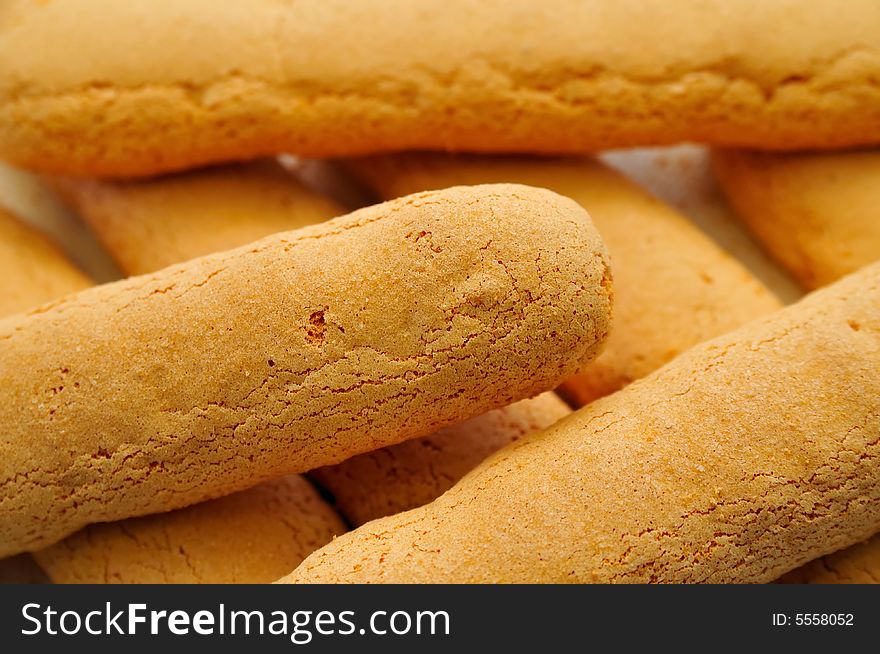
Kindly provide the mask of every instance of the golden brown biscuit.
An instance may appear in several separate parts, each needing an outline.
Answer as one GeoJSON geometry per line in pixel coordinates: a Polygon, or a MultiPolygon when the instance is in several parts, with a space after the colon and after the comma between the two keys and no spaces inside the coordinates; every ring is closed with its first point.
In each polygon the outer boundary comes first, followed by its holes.
{"type": "Polygon", "coordinates": [[[53,243],[39,232],[21,222],[0,207],[0,316],[6,316],[39,305],[67,294],[86,288],[91,285],[90,280],[69,262],[53,243]]]}
{"type": "Polygon", "coordinates": [[[713,151],[713,168],[720,185],[742,221],[768,251],[807,289],[813,289],[830,283],[880,258],[880,150],[853,151],[827,154],[773,154],[728,150],[713,151]]]}
{"type": "MultiPolygon", "coordinates": [[[[326,503],[319,499],[307,481],[291,479],[269,482],[246,492],[170,514],[89,528],[38,556],[57,582],[102,582],[106,576],[115,581],[162,581],[161,572],[166,571],[165,581],[194,582],[199,572],[205,581],[233,581],[268,582],[290,571],[309,553],[344,531],[340,519],[326,503]],[[194,569],[180,567],[184,554],[196,559],[194,569]],[[126,534],[144,535],[136,547],[126,534]],[[228,561],[230,543],[235,545],[236,561],[228,561]]],[[[90,282],[67,262],[45,238],[0,211],[0,258],[5,266],[0,283],[0,310],[25,308],[86,287],[90,282]]],[[[29,555],[21,555],[0,561],[0,583],[44,583],[49,580],[29,555]]],[[[257,195],[260,188],[269,195],[277,184],[276,196],[281,196],[281,175],[265,168],[266,183],[260,184],[257,178],[263,171],[250,166],[242,183],[252,195],[254,208],[266,210],[272,201],[260,201],[257,195]]],[[[156,261],[169,254],[172,234],[148,234],[145,230],[138,235],[138,249],[145,261],[156,261]]],[[[154,212],[124,216],[128,219],[159,221],[156,203],[159,193],[117,191],[117,196],[142,198],[154,212]]],[[[194,192],[203,191],[201,201],[209,206],[207,174],[193,176],[206,181],[189,185],[194,192]]],[[[176,215],[189,207],[178,185],[167,193],[180,209],[176,215]]],[[[112,223],[122,242],[134,246],[133,240],[126,241],[123,222],[112,223]]],[[[187,236],[188,226],[177,222],[164,224],[187,236]]],[[[224,195],[219,183],[224,175],[219,172],[212,177],[218,181],[217,195],[224,195]]],[[[188,245],[183,242],[175,252],[184,254],[188,245]]],[[[199,245],[195,231],[190,249],[199,245]]],[[[87,183],[95,193],[97,183],[87,183]]],[[[225,175],[235,182],[231,170],[225,175]]],[[[311,205],[317,213],[320,202],[311,205]]],[[[223,228],[216,220],[212,227],[223,228]]]]}
{"type": "MultiPolygon", "coordinates": [[[[12,314],[88,287],[91,283],[86,276],[72,265],[49,239],[0,208],[0,316],[12,314]]],[[[47,580],[28,554],[0,560],[0,583],[41,583],[47,580]]]]}
{"type": "MultiPolygon", "coordinates": [[[[276,163],[264,162],[204,170],[137,182],[61,179],[55,182],[67,202],[89,222],[126,273],[146,273],[169,264],[249,242],[260,236],[326,220],[335,210],[330,203],[298,184],[289,172],[276,163]]],[[[311,476],[335,497],[337,505],[352,525],[412,508],[435,499],[490,453],[528,433],[544,428],[570,412],[562,401],[550,392],[488,413],[425,437],[349,459],[337,465],[317,469],[311,476]]],[[[88,528],[89,538],[75,537],[64,542],[73,556],[92,556],[86,543],[101,542],[101,548],[113,547],[100,539],[116,532],[105,526],[99,530],[88,528]]],[[[273,581],[278,574],[262,581],[273,581]]]]}
{"type": "Polygon", "coordinates": [[[286,582],[767,582],[817,556],[860,542],[880,528],[880,264],[876,264],[777,312],[696,347],[646,378],[493,455],[444,495],[427,506],[366,524],[310,555],[286,582]]]}
{"type": "Polygon", "coordinates": [[[476,151],[569,152],[686,141],[775,149],[840,147],[880,142],[880,5],[874,0],[848,0],[845,12],[837,0],[559,0],[541,4],[528,0],[362,0],[356,3],[345,0],[226,0],[219,11],[214,0],[126,0],[71,0],[47,3],[7,0],[0,15],[0,156],[24,167],[59,174],[100,177],[142,175],[286,152],[314,156],[335,156],[420,148],[476,151]]]}
{"type": "Polygon", "coordinates": [[[678,213],[617,173],[590,159],[537,159],[517,157],[456,157],[445,155],[411,154],[386,157],[374,157],[342,163],[349,171],[387,198],[444,186],[492,182],[516,182],[549,188],[576,200],[587,209],[608,246],[615,271],[615,327],[603,352],[590,367],[561,386],[560,393],[575,406],[582,406],[648,374],[693,345],[726,332],[780,307],[779,301],[739,263],[678,213]]]}
{"type": "Polygon", "coordinates": [[[113,523],[92,525],[55,545],[33,555],[55,583],[269,583],[296,567],[306,556],[345,531],[342,521],[302,476],[291,475],[218,499],[175,511],[113,523]]]}
{"type": "Polygon", "coordinates": [[[329,200],[307,189],[274,160],[253,163],[233,165],[134,182],[119,182],[65,178],[53,179],[53,184],[67,204],[84,219],[114,258],[122,271],[128,275],[145,274],[191,258],[240,246],[277,232],[287,231],[323,221],[346,212],[329,200]]]}
{"type": "Polygon", "coordinates": [[[880,534],[866,541],[837,552],[831,553],[810,562],[782,576],[778,581],[779,583],[818,584],[880,584],[880,534]]]}
{"type": "Polygon", "coordinates": [[[358,526],[371,520],[411,509],[430,502],[447,490],[490,454],[528,434],[549,426],[570,413],[570,409],[557,395],[548,392],[537,397],[494,410],[460,424],[448,427],[428,436],[360,455],[333,466],[320,468],[310,473],[310,477],[333,496],[336,506],[353,526],[358,526]]]}
{"type": "Polygon", "coordinates": [[[0,556],[48,546],[87,524],[169,510],[234,492],[282,474],[305,471],[412,438],[550,389],[596,355],[610,329],[611,279],[604,245],[582,207],[549,191],[514,185],[488,185],[419,194],[364,209],[323,224],[270,237],[244,247],[76,294],[51,306],[0,322],[0,425],[0,556]]]}

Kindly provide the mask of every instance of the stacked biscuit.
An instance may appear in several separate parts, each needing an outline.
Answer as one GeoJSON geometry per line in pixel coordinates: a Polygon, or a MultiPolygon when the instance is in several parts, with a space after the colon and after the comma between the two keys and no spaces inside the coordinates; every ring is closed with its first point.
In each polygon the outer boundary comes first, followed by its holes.
{"type": "Polygon", "coordinates": [[[204,2],[67,0],[50,4],[12,0],[0,12],[0,158],[33,173],[81,219],[121,271],[120,280],[96,285],[72,265],[46,232],[0,212],[0,425],[0,576],[67,583],[468,582],[844,582],[880,579],[880,468],[880,218],[880,161],[869,148],[880,142],[880,4],[858,0],[844,13],[830,0],[636,1],[444,2],[204,2]],[[765,285],[757,248],[730,251],[677,208],[648,192],[599,150],[682,142],[710,145],[712,169],[735,217],[809,295],[789,306],[765,285]]]}

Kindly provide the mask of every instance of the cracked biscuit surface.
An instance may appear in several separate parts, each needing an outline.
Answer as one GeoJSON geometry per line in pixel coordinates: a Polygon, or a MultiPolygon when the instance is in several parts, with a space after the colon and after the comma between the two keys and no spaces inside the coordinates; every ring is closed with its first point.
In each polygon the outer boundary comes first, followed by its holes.
{"type": "Polygon", "coordinates": [[[732,150],[714,150],[712,154],[713,169],[720,186],[740,219],[769,253],[806,289],[814,289],[830,283],[880,258],[880,150],[867,150],[827,153],[797,153],[777,154],[732,150]]]}
{"type": "Polygon", "coordinates": [[[880,264],[875,264],[784,309],[690,350],[648,377],[493,455],[444,495],[425,507],[371,522],[320,549],[282,582],[532,582],[767,582],[813,558],[861,541],[880,529],[880,264]]]}
{"type": "Polygon", "coordinates": [[[345,212],[331,201],[306,188],[288,171],[275,161],[260,161],[251,163],[230,165],[137,181],[118,182],[94,179],[58,178],[51,182],[66,204],[83,218],[126,275],[146,274],[185,260],[239,246],[278,232],[282,232],[321,222],[345,212]]]}
{"type": "Polygon", "coordinates": [[[615,326],[603,351],[589,367],[567,380],[558,391],[574,406],[582,406],[652,372],[693,345],[729,331],[753,319],[779,308],[782,304],[748,270],[680,214],[615,171],[594,160],[579,158],[550,159],[519,157],[458,156],[431,154],[403,154],[341,161],[343,167],[386,199],[424,190],[462,184],[513,182],[545,187],[575,200],[587,210],[607,245],[615,273],[615,326]]]}
{"type": "MultiPolygon", "coordinates": [[[[0,207],[0,316],[9,315],[91,286],[89,279],[71,263],[49,239],[35,229],[20,221],[0,207]]],[[[41,583],[46,581],[46,577],[28,554],[0,560],[0,583],[41,583]]]]}
{"type": "MultiPolygon", "coordinates": [[[[265,512],[260,498],[272,496],[276,482],[265,482],[269,490],[251,490],[165,514],[91,526],[36,555],[56,582],[99,583],[200,582],[211,583],[266,583],[292,571],[306,556],[326,542],[301,538],[315,520],[331,511],[321,500],[308,507],[288,506],[283,514],[265,512]],[[195,561],[200,571],[197,577],[187,561],[195,561]],[[260,534],[257,539],[241,534],[260,534]]],[[[334,206],[302,187],[291,174],[272,161],[203,170],[136,182],[64,179],[54,181],[64,198],[87,220],[125,272],[134,274],[249,242],[257,237],[329,218],[334,206]]],[[[424,437],[364,454],[312,472],[311,477],[334,496],[337,508],[355,525],[432,501],[490,453],[528,433],[546,427],[570,411],[559,398],[547,392],[537,398],[516,403],[424,437]]]]}
{"type": "MultiPolygon", "coordinates": [[[[302,187],[287,170],[272,161],[228,166],[140,181],[56,179],[55,184],[67,201],[85,218],[126,273],[149,272],[162,266],[249,242],[255,237],[327,219],[332,204],[302,187]]],[[[520,437],[548,426],[571,411],[557,396],[550,392],[501,408],[421,438],[353,457],[339,464],[314,470],[309,476],[334,497],[335,505],[351,524],[358,525],[375,518],[414,508],[435,499],[489,454],[520,437]]],[[[128,528],[125,521],[117,527],[88,528],[89,539],[75,536],[50,549],[67,553],[67,560],[78,567],[80,557],[96,558],[95,551],[113,548],[119,529],[128,528]]],[[[188,514],[198,520],[198,510],[188,509],[188,514]]],[[[162,524],[159,518],[145,521],[149,524],[162,524]]]]}
{"type": "Polygon", "coordinates": [[[629,0],[558,0],[539,4],[526,0],[422,0],[370,0],[226,1],[220,9],[211,0],[159,0],[34,2],[7,0],[0,11],[0,156],[20,166],[60,175],[133,176],[287,152],[312,156],[334,156],[414,149],[559,153],[689,141],[771,149],[842,147],[880,142],[880,5],[874,0],[848,0],[845,12],[837,0],[629,0]]]}
{"type": "Polygon", "coordinates": [[[0,555],[42,548],[89,524],[174,509],[234,492],[279,475],[309,470],[415,437],[548,390],[596,355],[610,329],[611,279],[605,247],[582,207],[549,191],[514,185],[485,185],[418,194],[355,212],[323,224],[273,236],[251,245],[87,291],[0,323],[0,425],[0,555]]]}
{"type": "Polygon", "coordinates": [[[490,454],[527,435],[551,425],[571,412],[565,403],[551,391],[536,397],[494,410],[465,422],[442,429],[434,434],[363,454],[334,465],[313,470],[309,476],[331,495],[337,508],[354,527],[378,518],[398,513],[426,504],[441,495],[490,454]]]}
{"type": "Polygon", "coordinates": [[[151,515],[115,523],[95,524],[48,548],[34,553],[35,559],[55,583],[269,583],[296,567],[306,556],[346,530],[340,518],[320,497],[315,489],[301,476],[289,475],[225,497],[167,513],[151,515]]]}
{"type": "MultiPolygon", "coordinates": [[[[195,583],[264,583],[290,571],[308,554],[346,530],[338,516],[304,480],[292,477],[268,482],[244,492],[168,514],[94,526],[37,555],[42,570],[28,553],[0,561],[0,583],[45,583],[49,578],[58,583],[195,583]]],[[[168,187],[157,180],[127,190],[96,182],[72,182],[85,203],[99,203],[97,221],[114,235],[115,252],[127,264],[153,266],[174,255],[186,260],[200,253],[198,249],[226,242],[229,247],[250,241],[247,235],[262,228],[262,235],[278,230],[268,228],[286,211],[288,228],[296,225],[294,215],[303,221],[330,204],[311,200],[292,178],[284,178],[279,168],[260,164],[188,175],[168,187]],[[249,225],[237,225],[243,220],[228,203],[237,198],[240,207],[262,211],[249,225]],[[229,223],[229,229],[204,233],[208,227],[220,228],[229,223]],[[275,214],[264,210],[277,207],[275,214]]],[[[71,266],[45,237],[0,212],[0,260],[5,264],[0,282],[0,313],[32,307],[91,285],[88,279],[71,266]]]]}

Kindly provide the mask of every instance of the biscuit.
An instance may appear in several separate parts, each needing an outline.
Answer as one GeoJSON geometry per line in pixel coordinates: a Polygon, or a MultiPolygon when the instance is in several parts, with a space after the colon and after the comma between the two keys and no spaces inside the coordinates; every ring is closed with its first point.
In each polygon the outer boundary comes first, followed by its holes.
{"type": "Polygon", "coordinates": [[[133,182],[60,178],[53,180],[53,185],[67,205],[84,219],[126,275],[137,275],[152,272],[181,261],[243,245],[277,232],[287,231],[323,221],[346,212],[329,200],[307,189],[277,162],[264,161],[253,163],[232,165],[133,182]]]}
{"type": "Polygon", "coordinates": [[[529,0],[423,0],[419,2],[324,0],[231,0],[218,7],[213,0],[159,0],[34,2],[6,0],[0,19],[0,156],[18,165],[54,174],[104,177],[141,175],[288,152],[308,156],[338,156],[410,149],[560,153],[687,141],[766,149],[835,148],[880,142],[880,5],[874,0],[849,0],[843,12],[838,0],[629,0],[553,0],[539,6],[529,0]]]}
{"type": "MultiPolygon", "coordinates": [[[[74,267],[48,238],[0,208],[0,316],[12,314],[88,287],[91,283],[84,274],[74,267]]],[[[41,583],[47,580],[28,554],[0,560],[0,583],[41,583]]]]}
{"type": "Polygon", "coordinates": [[[360,159],[340,164],[386,198],[428,189],[454,185],[504,181],[546,187],[576,200],[588,210],[608,247],[615,272],[615,326],[602,353],[588,368],[565,382],[559,391],[573,406],[581,406],[641,378],[695,344],[734,329],[752,319],[779,308],[780,302],[754,276],[685,218],[619,174],[592,159],[541,159],[517,157],[454,157],[446,155],[414,154],[360,159]]]}
{"type": "Polygon", "coordinates": [[[683,144],[678,146],[604,152],[598,159],[621,173],[657,198],[669,204],[736,259],[786,305],[803,298],[804,291],[765,251],[742,226],[725,201],[712,172],[710,161],[710,148],[692,144],[683,144]]]}
{"type": "Polygon", "coordinates": [[[343,522],[303,477],[291,475],[221,498],[172,512],[130,519],[122,522],[92,525],[55,545],[33,554],[37,561],[55,583],[268,583],[291,571],[309,554],[345,531],[343,522]]]}
{"type": "Polygon", "coordinates": [[[42,304],[67,294],[89,287],[92,282],[73,265],[50,240],[36,230],[26,225],[0,207],[0,316],[10,315],[42,304]]]}
{"type": "Polygon", "coordinates": [[[411,582],[488,583],[630,582],[723,583],[768,582],[818,556],[862,541],[880,527],[880,262],[792,305],[690,350],[651,375],[494,454],[434,503],[362,526],[312,554],[285,582],[411,582]]]}
{"type": "Polygon", "coordinates": [[[564,402],[553,393],[545,393],[535,398],[526,400],[487,413],[460,424],[448,427],[428,436],[360,455],[333,466],[320,468],[310,473],[310,477],[333,497],[337,508],[352,526],[358,526],[371,520],[415,508],[436,499],[490,454],[528,434],[549,426],[570,413],[564,402]]]}
{"type": "Polygon", "coordinates": [[[712,153],[713,170],[719,183],[740,219],[772,256],[806,289],[814,289],[828,284],[880,258],[880,221],[876,217],[880,209],[880,150],[870,150],[833,153],[789,154],[774,154],[729,150],[717,150],[712,153]]]}
{"type": "MultiPolygon", "coordinates": [[[[334,209],[330,203],[299,185],[288,171],[276,163],[262,162],[212,169],[142,181],[118,182],[99,180],[60,179],[55,183],[68,203],[86,219],[127,274],[144,273],[203,254],[232,247],[275,232],[326,220],[334,209]]],[[[335,498],[336,506],[351,524],[358,525],[370,520],[419,506],[435,499],[492,452],[526,434],[544,428],[570,412],[560,398],[548,392],[534,399],[521,401],[419,439],[360,455],[341,463],[313,471],[310,476],[335,498]]],[[[110,530],[89,528],[89,539],[73,537],[72,555],[92,556],[88,546],[110,530]]],[[[279,574],[263,580],[273,581],[279,574]]]]}
{"type": "MultiPolygon", "coordinates": [[[[55,582],[102,582],[106,580],[136,582],[158,581],[193,583],[201,573],[203,581],[224,582],[246,581],[254,583],[271,581],[293,569],[305,556],[345,530],[339,517],[314,491],[307,482],[293,478],[270,482],[248,491],[166,515],[98,526],[77,534],[37,556],[55,582]],[[183,566],[184,555],[193,555],[195,568],[183,566]],[[236,554],[235,562],[220,558],[232,551],[236,554]],[[141,542],[131,541],[126,534],[142,535],[141,542]],[[234,543],[237,549],[222,548],[225,543],[234,543]],[[191,528],[181,526],[181,513],[191,528]],[[272,513],[276,507],[284,513],[272,513]]],[[[0,279],[0,311],[10,313],[86,287],[91,284],[42,236],[0,211],[0,249],[5,268],[0,279]]],[[[0,581],[7,583],[44,583],[49,580],[30,555],[21,555],[0,561],[0,581]]],[[[260,204],[257,194],[260,188],[269,195],[275,183],[281,196],[281,176],[266,168],[267,184],[257,182],[258,168],[249,166],[242,185],[252,184],[253,207],[265,210],[271,203],[260,204]]],[[[156,253],[153,262],[169,254],[169,234],[154,234],[157,238],[150,240],[148,232],[140,232],[138,246],[144,258],[156,253]]],[[[154,211],[137,212],[138,204],[133,202],[135,210],[126,215],[126,219],[159,222],[158,205],[147,206],[154,211]]],[[[168,192],[179,217],[188,206],[180,185],[168,192]]],[[[207,174],[190,176],[207,181],[190,185],[194,192],[203,191],[201,199],[210,208],[207,174]]],[[[124,234],[124,223],[118,221],[110,224],[133,249],[135,242],[124,234]]],[[[129,192],[137,200],[158,202],[158,194],[129,192]]],[[[165,226],[186,234],[188,227],[166,221],[165,226]]],[[[80,190],[86,185],[99,188],[99,183],[85,183],[76,189],[80,190]]],[[[127,198],[126,192],[117,191],[118,197],[127,198]]],[[[227,173],[231,183],[239,178],[227,173]]],[[[185,242],[176,252],[186,252],[185,242]]],[[[223,211],[218,202],[212,209],[223,211]]],[[[223,228],[216,220],[212,227],[223,228]]],[[[224,195],[218,183],[217,194],[224,195]]],[[[119,199],[115,209],[122,210],[119,199]]]]}
{"type": "Polygon", "coordinates": [[[840,551],[825,555],[782,576],[777,583],[818,584],[880,584],[880,536],[875,536],[868,540],[840,551]]]}
{"type": "Polygon", "coordinates": [[[31,313],[0,321],[0,421],[5,431],[0,446],[0,556],[45,547],[86,525],[174,509],[235,492],[280,475],[309,470],[433,431],[551,389],[597,354],[610,328],[611,280],[605,247],[583,208],[549,191],[514,185],[488,185],[419,194],[364,209],[323,224],[272,236],[253,244],[86,291],[31,313]]]}

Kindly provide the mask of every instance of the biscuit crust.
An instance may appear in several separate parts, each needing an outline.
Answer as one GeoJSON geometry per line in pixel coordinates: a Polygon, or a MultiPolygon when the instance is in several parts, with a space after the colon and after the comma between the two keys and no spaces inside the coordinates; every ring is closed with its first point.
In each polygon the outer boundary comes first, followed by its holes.
{"type": "Polygon", "coordinates": [[[419,194],[355,212],[323,224],[269,237],[253,244],[86,291],[0,323],[0,425],[0,555],[46,547],[85,525],[174,509],[241,490],[274,477],[336,463],[351,456],[416,437],[551,389],[597,353],[610,330],[611,278],[605,247],[585,212],[573,202],[546,190],[514,185],[488,185],[419,194]]]}
{"type": "Polygon", "coordinates": [[[0,156],[20,166],[55,174],[108,177],[142,175],[288,152],[308,156],[338,156],[414,149],[562,153],[688,141],[768,149],[835,148],[880,142],[880,6],[873,0],[848,0],[845,12],[837,0],[664,0],[555,0],[538,4],[528,0],[423,0],[417,3],[398,0],[298,0],[231,0],[219,7],[213,0],[130,0],[108,4],[101,0],[41,3],[7,0],[0,12],[0,156]]]}
{"type": "Polygon", "coordinates": [[[305,479],[298,475],[290,475],[235,494],[175,511],[118,522],[92,525],[55,545],[35,553],[34,557],[54,583],[180,583],[268,583],[293,569],[309,554],[346,531],[342,520],[305,479]]]}
{"type": "Polygon", "coordinates": [[[309,476],[334,497],[334,504],[352,526],[358,526],[374,519],[401,512],[427,504],[443,494],[489,455],[524,436],[549,426],[572,412],[552,391],[487,413],[465,422],[442,429],[431,435],[353,457],[334,466],[324,467],[311,472],[309,476]]]}
{"type": "Polygon", "coordinates": [[[153,272],[170,265],[200,256],[241,246],[277,232],[284,232],[321,222],[346,212],[329,200],[308,189],[278,163],[271,161],[230,165],[137,181],[119,182],[97,179],[57,178],[51,181],[65,203],[86,222],[126,275],[138,275],[153,272]]]}
{"type": "Polygon", "coordinates": [[[493,455],[451,490],[427,506],[366,524],[312,554],[285,582],[613,583],[634,582],[717,583],[768,582],[813,558],[862,541],[880,529],[880,333],[880,264],[875,264],[797,303],[690,350],[648,377],[493,455]]]}
{"type": "Polygon", "coordinates": [[[713,150],[712,155],[713,170],[720,186],[742,222],[770,254],[806,289],[814,289],[828,284],[880,258],[880,150],[869,149],[833,153],[777,154],[732,150],[713,150]]]}
{"type": "Polygon", "coordinates": [[[75,267],[47,237],[0,207],[0,316],[5,316],[23,311],[88,287],[92,284],[85,274],[75,267]]]}
{"type": "Polygon", "coordinates": [[[418,191],[460,184],[515,182],[548,188],[577,201],[588,211],[609,249],[615,273],[615,326],[602,353],[584,370],[568,379],[558,391],[572,406],[582,406],[652,372],[692,346],[729,331],[753,319],[778,309],[782,304],[747,269],[679,213],[615,171],[592,159],[465,156],[426,154],[404,154],[343,161],[339,164],[386,199],[418,191]]]}

